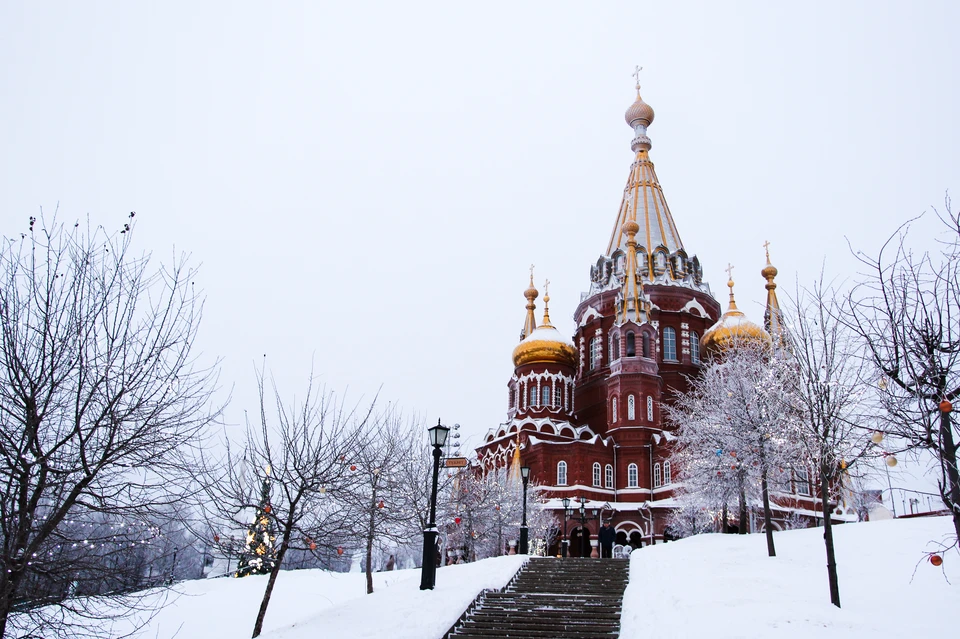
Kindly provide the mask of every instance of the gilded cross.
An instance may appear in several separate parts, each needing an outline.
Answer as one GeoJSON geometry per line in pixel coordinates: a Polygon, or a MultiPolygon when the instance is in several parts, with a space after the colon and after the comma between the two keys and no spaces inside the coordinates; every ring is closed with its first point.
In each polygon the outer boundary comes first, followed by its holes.
{"type": "Polygon", "coordinates": [[[728,263],[728,265],[727,269],[725,269],[728,274],[728,279],[732,280],[732,273],[734,266],[728,263]]]}
{"type": "Polygon", "coordinates": [[[548,295],[548,291],[549,285],[550,284],[549,279],[546,279],[544,285],[544,289],[545,295],[548,295]]]}
{"type": "Polygon", "coordinates": [[[642,72],[643,67],[639,66],[635,66],[635,70],[633,74],[631,74],[635,79],[638,90],[640,85],[639,81],[639,77],[641,70],[642,72]]]}
{"type": "Polygon", "coordinates": [[[769,263],[770,259],[769,252],[769,247],[770,243],[769,241],[765,241],[764,243],[764,247],[765,249],[767,262],[769,263]]]}

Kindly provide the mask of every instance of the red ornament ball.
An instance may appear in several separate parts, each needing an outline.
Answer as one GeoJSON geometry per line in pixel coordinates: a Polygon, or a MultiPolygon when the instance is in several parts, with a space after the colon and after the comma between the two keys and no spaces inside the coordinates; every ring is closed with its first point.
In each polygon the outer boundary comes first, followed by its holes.
{"type": "Polygon", "coordinates": [[[940,411],[944,413],[948,413],[952,412],[952,406],[951,402],[945,400],[939,403],[939,407],[940,411]]]}
{"type": "Polygon", "coordinates": [[[357,467],[356,465],[351,465],[350,468],[351,471],[356,471],[357,467]]]}
{"type": "Polygon", "coordinates": [[[460,524],[462,520],[460,516],[454,518],[454,520],[455,524],[459,525],[460,524]]]}
{"type": "Polygon", "coordinates": [[[934,554],[930,556],[930,563],[934,566],[941,566],[943,562],[942,558],[940,555],[934,554]]]}
{"type": "Polygon", "coordinates": [[[385,504],[383,500],[380,500],[378,504],[378,508],[383,509],[385,506],[385,504]]]}
{"type": "Polygon", "coordinates": [[[312,550],[316,550],[317,546],[316,543],[311,541],[309,545],[311,551],[312,550]]]}
{"type": "Polygon", "coordinates": [[[215,534],[213,538],[213,539],[215,543],[219,543],[220,539],[220,536],[217,534],[215,534]]]}
{"type": "Polygon", "coordinates": [[[343,547],[341,546],[340,545],[337,549],[337,554],[339,555],[343,555],[344,551],[343,547]]]}
{"type": "Polygon", "coordinates": [[[264,512],[269,513],[270,513],[272,509],[270,505],[268,504],[264,506],[264,512]]]}

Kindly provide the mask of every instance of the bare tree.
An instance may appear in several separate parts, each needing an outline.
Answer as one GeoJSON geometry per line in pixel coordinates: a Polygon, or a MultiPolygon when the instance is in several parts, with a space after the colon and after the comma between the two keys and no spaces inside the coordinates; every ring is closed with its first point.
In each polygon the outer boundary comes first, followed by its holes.
{"type": "Polygon", "coordinates": [[[144,601],[138,595],[115,593],[110,600],[70,596],[78,593],[78,572],[106,577],[118,569],[114,560],[84,561],[73,545],[132,543],[173,502],[184,475],[183,453],[192,449],[218,411],[209,407],[216,376],[212,368],[199,368],[192,353],[202,312],[202,298],[193,287],[195,273],[186,256],[175,257],[171,265],[154,267],[149,254],[135,255],[132,246],[135,214],[131,213],[117,233],[76,223],[68,230],[56,219],[30,218],[29,229],[18,238],[5,238],[0,247],[0,464],[0,635],[33,633],[47,637],[101,634],[112,617],[144,601]],[[82,527],[103,522],[125,525],[124,531],[82,527]],[[44,582],[41,596],[27,586],[44,582]]]}
{"type": "Polygon", "coordinates": [[[888,419],[884,429],[906,442],[906,448],[930,451],[938,462],[940,471],[939,486],[943,502],[951,510],[956,536],[960,539],[960,473],[957,466],[957,431],[951,420],[951,404],[960,394],[960,212],[952,212],[948,197],[945,212],[937,215],[943,235],[938,249],[915,251],[909,243],[911,228],[920,218],[908,221],[883,244],[876,258],[859,251],[855,254],[866,270],[861,283],[847,296],[844,319],[865,341],[867,354],[878,374],[882,400],[888,419]]]}
{"type": "Polygon", "coordinates": [[[238,531],[246,531],[260,501],[261,478],[268,472],[271,478],[269,509],[264,509],[271,518],[277,539],[271,540],[276,552],[276,560],[270,572],[253,630],[253,638],[260,635],[273,590],[287,552],[292,549],[330,556],[349,539],[351,531],[349,495],[356,489],[357,478],[355,458],[366,427],[373,414],[374,405],[348,405],[333,393],[316,387],[311,373],[303,401],[284,402],[272,378],[268,388],[265,370],[257,369],[260,408],[258,424],[248,425],[245,447],[236,453],[228,444],[226,456],[217,464],[204,461],[203,480],[210,538],[215,538],[224,553],[237,553],[242,542],[237,536],[238,531]]]}
{"type": "Polygon", "coordinates": [[[412,468],[411,463],[424,442],[425,428],[417,419],[405,420],[396,409],[389,409],[369,420],[365,432],[359,433],[362,443],[354,448],[350,466],[355,469],[356,478],[351,491],[342,496],[348,503],[348,516],[362,545],[365,556],[366,589],[368,594],[373,592],[374,549],[387,550],[408,542],[417,534],[419,521],[417,507],[423,500],[424,495],[420,485],[410,486],[406,480],[412,468]]]}
{"type": "Polygon", "coordinates": [[[789,343],[790,373],[786,378],[790,385],[791,412],[797,416],[797,441],[803,445],[806,457],[814,464],[819,482],[831,603],[840,608],[839,587],[833,538],[831,497],[856,468],[856,462],[869,455],[871,414],[875,414],[864,379],[868,362],[863,359],[861,345],[852,332],[840,320],[839,303],[834,291],[826,289],[821,280],[815,283],[810,291],[799,290],[785,317],[789,343]]]}

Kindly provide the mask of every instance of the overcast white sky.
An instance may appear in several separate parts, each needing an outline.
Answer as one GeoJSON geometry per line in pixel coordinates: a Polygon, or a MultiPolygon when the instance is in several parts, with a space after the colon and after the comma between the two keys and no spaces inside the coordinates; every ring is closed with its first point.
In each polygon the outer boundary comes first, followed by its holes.
{"type": "Polygon", "coordinates": [[[535,262],[538,288],[550,278],[553,322],[572,335],[572,313],[588,282],[589,266],[606,247],[632,157],[623,113],[633,99],[632,67],[642,65],[643,98],[656,110],[651,154],[686,248],[700,256],[715,293],[725,305],[725,265],[733,263],[740,307],[761,321],[763,241],[769,240],[782,289],[814,278],[825,259],[828,274],[847,278],[855,268],[845,242],[872,252],[899,223],[960,191],[958,101],[960,6],[958,2],[630,3],[274,3],[236,2],[5,2],[0,5],[0,235],[17,235],[40,209],[119,228],[129,210],[137,211],[137,245],[166,260],[173,245],[200,261],[207,302],[201,344],[205,357],[222,357],[224,386],[236,385],[228,420],[255,406],[253,366],[265,353],[285,395],[302,394],[312,358],[326,383],[357,398],[377,392],[429,421],[459,422],[475,438],[504,419],[512,351],[522,326],[528,265],[535,262]]]}

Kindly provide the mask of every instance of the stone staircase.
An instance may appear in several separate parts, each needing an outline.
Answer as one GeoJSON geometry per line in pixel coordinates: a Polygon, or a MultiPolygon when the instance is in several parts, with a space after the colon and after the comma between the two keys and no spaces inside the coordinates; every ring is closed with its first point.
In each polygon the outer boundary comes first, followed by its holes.
{"type": "Polygon", "coordinates": [[[493,638],[560,639],[606,639],[619,636],[622,596],[628,580],[629,559],[531,558],[502,591],[483,591],[443,639],[489,639],[493,638]]]}

